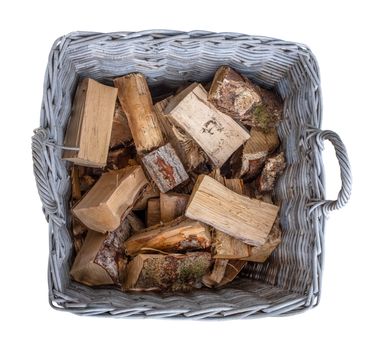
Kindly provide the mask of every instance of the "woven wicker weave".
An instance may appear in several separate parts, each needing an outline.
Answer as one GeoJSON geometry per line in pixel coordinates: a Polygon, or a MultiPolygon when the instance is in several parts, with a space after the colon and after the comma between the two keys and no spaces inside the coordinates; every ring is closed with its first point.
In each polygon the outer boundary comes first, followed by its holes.
{"type": "Polygon", "coordinates": [[[323,254],[325,217],[327,212],[342,207],[349,199],[351,187],[350,167],[344,145],[334,132],[319,130],[322,116],[320,83],[317,63],[311,51],[305,45],[268,38],[231,33],[156,31],[146,31],[134,33],[122,32],[109,34],[78,32],[59,38],[52,47],[46,72],[40,126],[35,132],[32,144],[35,176],[45,215],[49,223],[50,254],[48,275],[50,304],[55,308],[85,315],[104,315],[118,317],[183,317],[192,318],[255,317],[296,313],[317,305],[320,297],[323,254]],[[188,294],[122,293],[113,289],[94,289],[72,282],[69,277],[69,269],[72,257],[72,245],[68,230],[70,219],[68,204],[70,181],[65,162],[61,160],[61,147],[76,85],[79,77],[87,76],[106,83],[114,77],[137,71],[145,74],[152,89],[156,86],[176,87],[187,81],[209,81],[218,67],[226,63],[263,86],[276,89],[284,100],[284,120],[278,129],[288,166],[275,191],[281,203],[282,243],[265,264],[250,263],[244,271],[243,276],[225,288],[218,290],[201,289],[188,294]],[[342,187],[336,201],[324,200],[324,178],[321,154],[323,142],[326,138],[334,145],[341,170],[342,187]]]}

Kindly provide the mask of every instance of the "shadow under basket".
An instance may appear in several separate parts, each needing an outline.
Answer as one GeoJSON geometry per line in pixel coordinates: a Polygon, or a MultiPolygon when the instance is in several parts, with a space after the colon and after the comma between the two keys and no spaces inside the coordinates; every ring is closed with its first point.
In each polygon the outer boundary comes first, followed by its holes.
{"type": "Polygon", "coordinates": [[[109,33],[74,32],[56,40],[50,54],[45,78],[40,128],[36,129],[32,141],[34,171],[44,213],[49,224],[50,249],[48,274],[50,303],[54,308],[82,315],[98,315],[118,317],[178,317],[199,319],[260,317],[291,314],[303,311],[317,305],[320,297],[323,256],[325,216],[328,211],[341,208],[349,199],[351,188],[350,168],[345,147],[336,133],[320,130],[322,114],[320,82],[316,59],[305,45],[269,38],[233,33],[214,33],[201,31],[185,32],[162,30],[154,31],[109,33]],[[69,274],[73,248],[69,232],[70,214],[68,203],[70,195],[70,180],[67,168],[69,164],[61,159],[64,134],[71,109],[74,94],[79,78],[89,77],[108,84],[116,77],[132,72],[141,72],[146,76],[153,93],[178,87],[189,81],[209,82],[220,65],[228,65],[264,87],[275,89],[284,100],[284,118],[278,129],[288,166],[276,185],[274,195],[281,204],[282,243],[265,263],[249,263],[234,282],[220,289],[201,289],[188,293],[125,293],[109,288],[90,288],[71,281],[69,274]],[[322,142],[327,139],[334,145],[341,171],[342,187],[335,201],[325,200],[323,167],[321,158],[322,142]]]}

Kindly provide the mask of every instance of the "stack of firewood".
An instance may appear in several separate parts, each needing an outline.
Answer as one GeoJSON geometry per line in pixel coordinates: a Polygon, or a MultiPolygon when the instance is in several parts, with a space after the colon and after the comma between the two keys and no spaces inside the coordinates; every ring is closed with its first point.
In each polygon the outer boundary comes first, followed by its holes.
{"type": "Polygon", "coordinates": [[[281,241],[281,233],[278,216],[279,206],[274,203],[271,194],[278,178],[285,168],[284,154],[279,151],[280,142],[275,128],[282,116],[282,102],[276,94],[253,83],[229,67],[223,66],[218,69],[211,84],[203,86],[196,82],[181,88],[170,96],[154,104],[145,77],[138,72],[114,79],[114,88],[87,78],[79,82],[66,132],[63,158],[73,163],[70,171],[72,186],[70,202],[72,209],[72,236],[76,255],[70,272],[73,279],[88,286],[113,285],[125,291],[136,290],[185,291],[206,286],[211,288],[222,286],[232,281],[248,262],[264,262],[281,241]]]}

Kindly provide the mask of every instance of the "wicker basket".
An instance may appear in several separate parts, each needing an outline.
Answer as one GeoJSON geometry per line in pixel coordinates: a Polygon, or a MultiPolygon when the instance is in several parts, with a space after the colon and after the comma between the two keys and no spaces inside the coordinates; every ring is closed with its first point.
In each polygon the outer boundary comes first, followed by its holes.
{"type": "Polygon", "coordinates": [[[254,317],[290,314],[302,311],[317,305],[320,297],[323,254],[325,216],[327,212],[342,207],[349,199],[351,187],[350,168],[344,144],[334,132],[319,130],[322,116],[320,83],[317,63],[311,51],[305,45],[268,38],[232,33],[157,31],[140,32],[100,33],[75,32],[58,39],[52,47],[46,72],[40,126],[35,132],[32,143],[35,176],[45,215],[49,225],[50,254],[48,275],[50,304],[54,308],[84,315],[102,315],[118,317],[180,317],[195,318],[254,317]],[[87,76],[106,83],[114,77],[137,71],[145,74],[151,87],[176,87],[187,81],[209,81],[218,67],[226,63],[263,86],[276,89],[284,100],[284,119],[278,130],[289,166],[278,183],[275,194],[281,201],[282,243],[265,264],[249,263],[243,272],[243,276],[223,289],[215,290],[201,289],[188,294],[125,293],[112,289],[93,289],[71,281],[69,271],[72,255],[72,245],[68,230],[70,219],[68,200],[70,193],[70,183],[66,162],[61,160],[64,132],[70,113],[73,95],[79,77],[87,76]],[[336,201],[325,200],[323,166],[321,160],[321,150],[325,138],[333,144],[340,164],[342,186],[336,201]]]}

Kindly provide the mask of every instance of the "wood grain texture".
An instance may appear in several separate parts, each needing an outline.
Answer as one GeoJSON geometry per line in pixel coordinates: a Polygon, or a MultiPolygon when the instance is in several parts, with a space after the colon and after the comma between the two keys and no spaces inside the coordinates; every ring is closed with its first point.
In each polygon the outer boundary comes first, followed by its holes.
{"type": "Polygon", "coordinates": [[[228,189],[212,178],[205,175],[200,175],[196,183],[188,204],[185,215],[191,219],[201,221],[248,244],[259,246],[265,243],[267,236],[270,231],[278,213],[279,207],[240,195],[228,189]]]}
{"type": "Polygon", "coordinates": [[[126,216],[132,209],[135,202],[139,197],[148,182],[141,167],[139,166],[131,166],[120,170],[104,173],[101,177],[85,196],[75,206],[72,210],[73,214],[83,223],[89,228],[95,231],[103,233],[114,230],[120,225],[122,218],[126,216]]]}
{"type": "Polygon", "coordinates": [[[142,162],[149,175],[162,193],[164,193],[172,189],[188,179],[188,175],[175,151],[169,143],[163,146],[162,146],[146,155],[142,158],[142,162]]]}
{"type": "Polygon", "coordinates": [[[123,243],[130,233],[130,226],[126,220],[118,229],[105,235],[94,231],[89,231],[85,240],[80,250],[75,259],[70,272],[72,278],[78,282],[91,286],[114,284],[119,284],[119,274],[118,259],[122,258],[122,249],[123,243]]]}
{"type": "Polygon", "coordinates": [[[157,225],[142,231],[130,237],[125,243],[125,250],[128,255],[135,255],[142,252],[157,250],[167,252],[180,252],[204,249],[209,248],[211,243],[211,237],[208,228],[205,224],[184,217],[180,217],[168,223],[161,225],[157,225]]]}
{"type": "Polygon", "coordinates": [[[165,136],[167,140],[172,146],[175,150],[178,156],[181,160],[188,172],[196,168],[201,164],[207,161],[208,158],[204,152],[194,140],[180,128],[175,125],[170,121],[168,117],[164,112],[165,109],[171,100],[172,100],[173,96],[169,97],[156,103],[154,107],[162,129],[165,136]]]}
{"type": "Polygon", "coordinates": [[[130,128],[128,124],[129,123],[120,103],[118,99],[116,102],[114,114],[110,142],[110,148],[116,147],[132,140],[132,136],[130,128]]]}
{"type": "Polygon", "coordinates": [[[155,112],[153,106],[151,95],[145,77],[140,73],[132,73],[114,80],[114,84],[118,89],[118,97],[122,107],[127,117],[129,126],[135,143],[136,148],[139,153],[145,153],[159,147],[164,144],[164,138],[155,112]]]}
{"type": "Polygon", "coordinates": [[[150,199],[149,199],[147,204],[146,221],[147,227],[150,227],[155,225],[160,224],[161,220],[160,202],[160,198],[152,198],[150,199]]]}
{"type": "Polygon", "coordinates": [[[165,114],[169,114],[169,119],[175,124],[181,128],[195,140],[217,167],[221,167],[225,162],[234,152],[238,148],[250,137],[249,133],[230,117],[219,111],[212,104],[207,101],[207,93],[200,84],[194,83],[172,99],[169,103],[165,110],[165,114]]]}
{"type": "Polygon", "coordinates": [[[228,66],[222,66],[217,70],[211,85],[208,97],[209,101],[213,103],[218,109],[225,113],[234,117],[240,117],[247,113],[254,105],[261,102],[261,97],[257,91],[246,77],[244,77],[228,66]]]}
{"type": "Polygon", "coordinates": [[[63,159],[71,161],[76,164],[94,167],[104,167],[106,163],[110,140],[117,92],[116,88],[110,87],[99,83],[91,79],[85,78],[78,86],[76,92],[71,115],[66,131],[64,143],[64,147],[69,147],[78,148],[78,151],[70,150],[63,151],[63,159]]]}
{"type": "Polygon", "coordinates": [[[160,196],[160,205],[161,221],[165,223],[173,220],[184,214],[190,196],[186,194],[175,193],[173,192],[166,193],[162,193],[160,196]]]}
{"type": "Polygon", "coordinates": [[[148,183],[144,190],[137,201],[136,202],[133,208],[133,210],[145,210],[147,207],[148,200],[151,198],[156,198],[160,196],[160,192],[155,185],[153,185],[150,183],[148,183]]]}
{"type": "Polygon", "coordinates": [[[127,265],[126,274],[126,279],[123,285],[123,290],[146,291],[171,291],[175,292],[182,291],[187,291],[201,286],[201,280],[204,274],[207,273],[211,263],[211,257],[210,253],[204,252],[192,252],[194,253],[165,255],[161,254],[141,254],[137,256],[127,265]]]}

